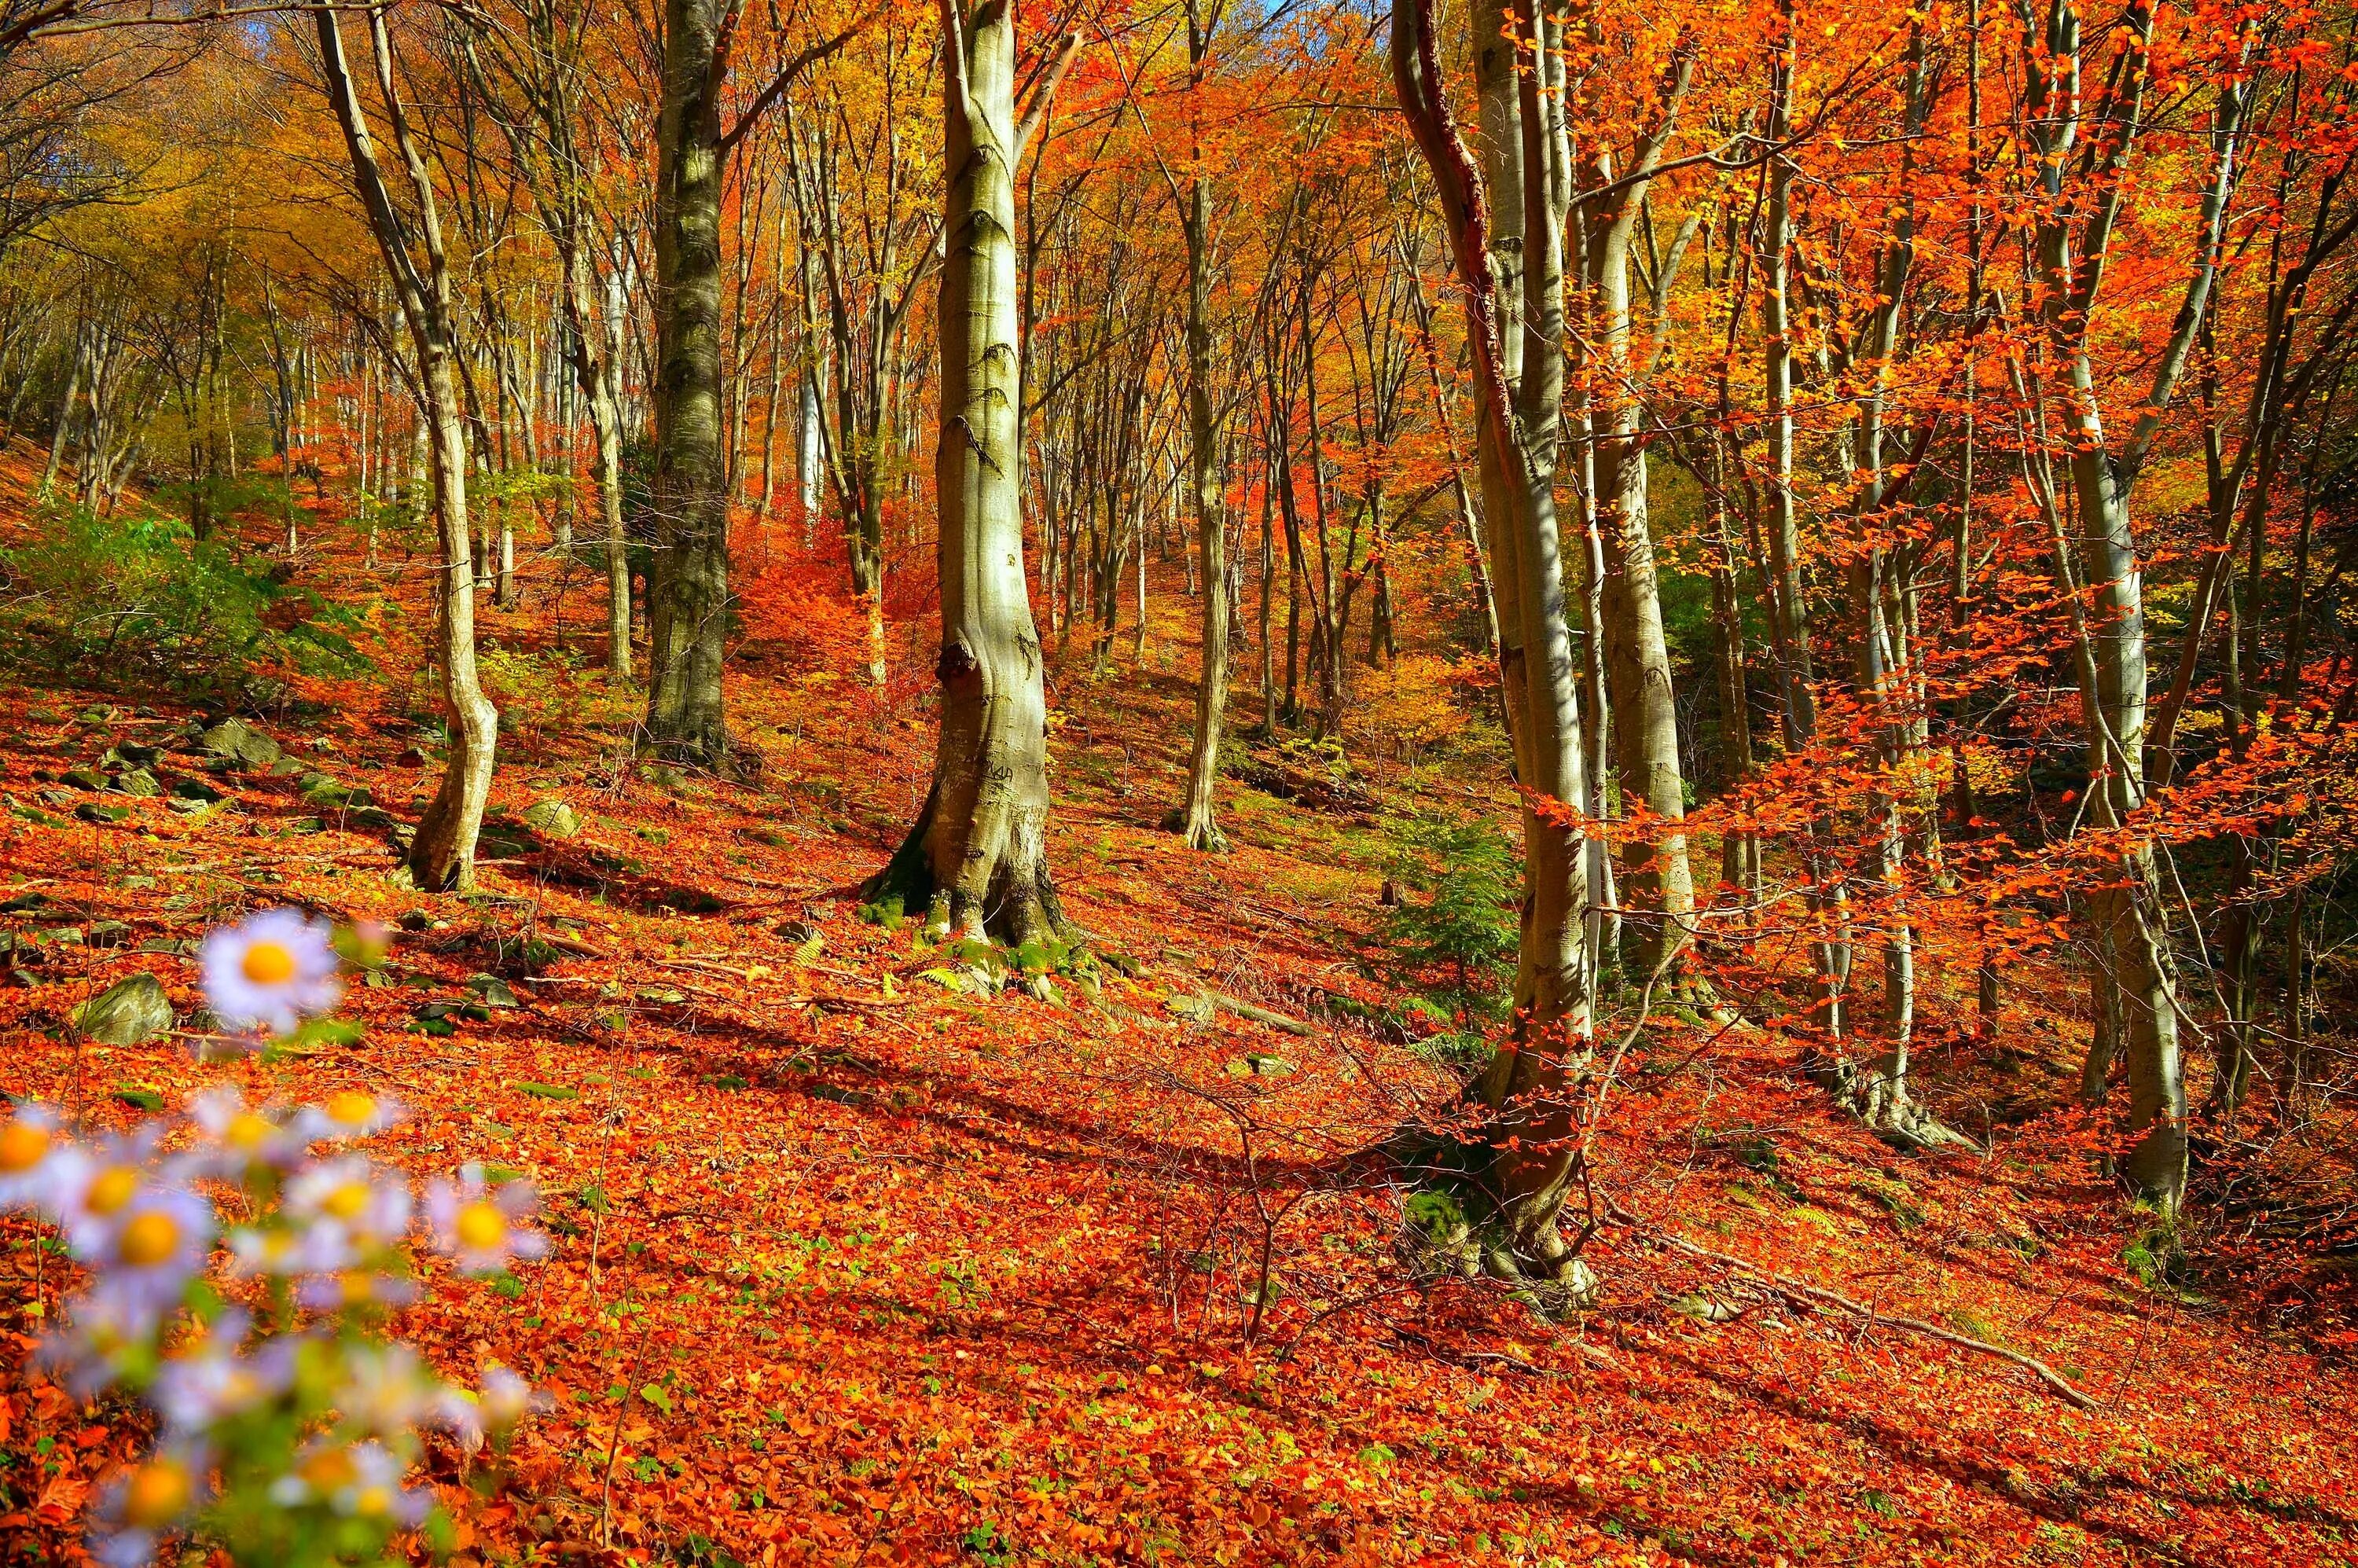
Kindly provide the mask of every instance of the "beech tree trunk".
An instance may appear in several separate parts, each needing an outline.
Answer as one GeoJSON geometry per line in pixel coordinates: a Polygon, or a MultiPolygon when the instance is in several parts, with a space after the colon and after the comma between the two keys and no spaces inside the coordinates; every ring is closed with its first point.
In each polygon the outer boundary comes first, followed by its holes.
{"type": "Polygon", "coordinates": [[[1494,1112],[1473,1190],[1479,1199],[1463,1244],[1483,1270],[1505,1277],[1546,1279],[1579,1296],[1593,1289],[1593,1278],[1559,1231],[1559,1217],[1580,1168],[1572,1096],[1589,1062],[1592,1018],[1583,921],[1588,892],[1582,835],[1568,816],[1585,797],[1574,661],[1566,618],[1554,486],[1563,386],[1563,191],[1569,183],[1560,96],[1562,60],[1528,0],[1508,19],[1487,0],[1468,12],[1478,80],[1484,164],[1478,173],[1447,104],[1433,14],[1424,0],[1396,0],[1390,51],[1396,93],[1435,183],[1465,309],[1474,366],[1481,485],[1500,616],[1501,662],[1519,779],[1524,785],[1525,883],[1511,1032],[1471,1091],[1494,1112]],[[1501,334],[1501,305],[1520,321],[1524,340],[1513,360],[1501,334]],[[1499,233],[1489,228],[1493,207],[1502,215],[1499,233]]]}
{"type": "MultiPolygon", "coordinates": [[[[2116,453],[2105,431],[2090,338],[2129,158],[2139,139],[2150,77],[2151,12],[2132,9],[2117,35],[2121,57],[2098,103],[2085,108],[2079,98],[2082,16],[2070,0],[2051,0],[2037,33],[2024,46],[2045,51],[2025,101],[2048,209],[2034,235],[2042,326],[2058,382],[2051,391],[2068,448],[2075,539],[2064,539],[2061,503],[2043,493],[2061,583],[2070,596],[2087,741],[2091,818],[2100,830],[2130,828],[2147,802],[2148,672],[2141,570],[2130,500],[2206,316],[2221,254],[2240,137],[2252,91],[2247,79],[2230,73],[2219,85],[2210,136],[2212,167],[2201,198],[2199,257],[2126,443],[2116,453]],[[2064,186],[2083,118],[2104,137],[2082,171],[2101,196],[2078,222],[2064,186]]],[[[2177,979],[2153,840],[2133,830],[2086,900],[2097,960],[2100,1032],[2110,1025],[2130,1088],[2121,1175],[2166,1215],[2174,1215],[2186,1186],[2188,1150],[2177,979]]],[[[2246,23],[2243,47],[2247,56],[2255,37],[2246,23]]]]}
{"type": "MultiPolygon", "coordinates": [[[[1195,735],[1181,830],[1191,849],[1220,849],[1227,842],[1216,822],[1214,795],[1227,698],[1229,656],[1229,620],[1224,495],[1217,469],[1211,394],[1211,333],[1209,319],[1210,220],[1208,181],[1199,175],[1192,178],[1182,224],[1187,253],[1189,295],[1186,328],[1189,484],[1196,514],[1201,579],[1201,661],[1195,735]]],[[[1192,6],[1189,21],[1191,57],[1199,70],[1209,39],[1192,6]]]]}
{"type": "Polygon", "coordinates": [[[1044,840],[1049,813],[1043,654],[1027,593],[1017,455],[1022,413],[1014,178],[1023,150],[1014,116],[1015,28],[1012,11],[996,0],[945,0],[945,260],[939,286],[940,404],[936,473],[940,513],[937,557],[941,605],[940,718],[934,780],[921,814],[900,850],[869,887],[871,899],[925,910],[928,929],[1018,945],[1065,932],[1044,840]]]}
{"type": "MultiPolygon", "coordinates": [[[[1590,460],[1602,571],[1598,599],[1610,724],[1610,750],[1626,816],[1642,809],[1650,821],[1625,839],[1618,881],[1626,956],[1636,983],[1666,977],[1694,934],[1694,892],[1684,823],[1685,784],[1678,748],[1675,696],[1648,507],[1648,463],[1642,432],[1648,365],[1633,350],[1631,248],[1646,194],[1692,80],[1693,43],[1682,35],[1661,77],[1653,117],[1637,137],[1625,183],[1610,146],[1589,137],[1583,173],[1592,194],[1581,202],[1586,242],[1582,257],[1588,330],[1577,337],[1589,384],[1575,390],[1593,436],[1590,460]]],[[[1587,23],[1590,45],[1602,48],[1603,36],[1593,17],[1587,23]]],[[[1663,271],[1676,267],[1676,246],[1663,271]]]]}
{"type": "Polygon", "coordinates": [[[645,723],[648,743],[661,755],[718,770],[726,769],[730,750],[723,697],[722,664],[729,612],[727,455],[723,449],[721,203],[724,157],[719,99],[734,10],[722,0],[666,0],[654,298],[658,339],[658,379],[654,389],[656,545],[648,596],[650,676],[645,723]]]}
{"type": "Polygon", "coordinates": [[[420,888],[464,890],[472,884],[474,854],[493,773],[498,715],[479,685],[473,616],[475,588],[469,527],[465,409],[458,376],[450,281],[431,178],[407,123],[395,86],[393,50],[383,11],[369,12],[379,92],[411,187],[416,225],[395,206],[384,178],[370,128],[350,75],[336,11],[323,7],[315,18],[328,95],[337,114],[370,225],[397,290],[416,357],[444,574],[438,590],[438,648],[449,728],[449,753],[441,784],[416,827],[406,864],[420,888]]]}
{"type": "MultiPolygon", "coordinates": [[[[1767,481],[1768,608],[1772,646],[1778,666],[1782,738],[1787,756],[1798,755],[1815,740],[1817,717],[1811,615],[1802,572],[1795,505],[1795,423],[1792,402],[1790,208],[1794,165],[1779,157],[1768,166],[1762,309],[1770,473],[1767,481]]],[[[1804,860],[1807,907],[1817,928],[1812,944],[1816,975],[1816,1023],[1830,1040],[1845,1033],[1848,950],[1842,935],[1845,915],[1841,875],[1822,847],[1833,837],[1830,821],[1813,821],[1804,860]]],[[[1773,144],[1789,135],[1796,33],[1792,0],[1784,0],[1778,12],[1785,47],[1771,52],[1768,137],[1773,144]]]]}

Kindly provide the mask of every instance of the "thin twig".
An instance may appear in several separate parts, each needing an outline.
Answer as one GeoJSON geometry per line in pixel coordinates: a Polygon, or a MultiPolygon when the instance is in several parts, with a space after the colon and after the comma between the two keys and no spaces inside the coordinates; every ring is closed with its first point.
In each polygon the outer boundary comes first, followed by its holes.
{"type": "Polygon", "coordinates": [[[1674,1234],[1650,1227],[1618,1204],[1607,1202],[1607,1217],[1688,1255],[1730,1267],[1776,1292],[1812,1303],[1834,1305],[1860,1318],[1865,1327],[1878,1324],[1901,1328],[2007,1361],[2031,1371],[2066,1400],[2082,1410],[2096,1413],[2099,1404],[2041,1360],[2006,1347],[1913,1317],[1885,1314],[1842,1293],[1768,1270],[1743,1258],[1703,1248],[1674,1234]]]}

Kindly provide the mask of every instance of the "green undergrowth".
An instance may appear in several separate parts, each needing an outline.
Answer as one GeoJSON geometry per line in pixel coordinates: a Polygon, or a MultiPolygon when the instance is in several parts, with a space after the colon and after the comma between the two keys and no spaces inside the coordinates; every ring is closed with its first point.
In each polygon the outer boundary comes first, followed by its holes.
{"type": "Polygon", "coordinates": [[[1420,813],[1393,823],[1386,868],[1390,900],[1379,930],[1384,968],[1399,981],[1402,995],[1393,1004],[1394,1022],[1433,1058],[1461,1067],[1474,1066],[1487,1054],[1488,1034],[1507,1017],[1517,935],[1515,913],[1520,871],[1515,847],[1497,827],[1485,821],[1420,813]]]}
{"type": "Polygon", "coordinates": [[[0,659],[36,665],[92,683],[208,692],[275,684],[274,674],[290,668],[315,675],[344,675],[362,668],[362,657],[347,634],[360,623],[353,612],[254,568],[220,539],[200,539],[185,520],[151,512],[129,511],[105,515],[80,506],[50,508],[27,542],[0,552],[0,659]]]}

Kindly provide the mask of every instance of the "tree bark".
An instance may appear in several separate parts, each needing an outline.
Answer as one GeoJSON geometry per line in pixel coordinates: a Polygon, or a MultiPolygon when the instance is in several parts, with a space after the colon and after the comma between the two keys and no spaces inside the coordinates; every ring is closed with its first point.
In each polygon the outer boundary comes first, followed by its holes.
{"type": "Polygon", "coordinates": [[[658,754],[719,771],[730,763],[721,666],[729,615],[727,460],[723,447],[721,204],[724,156],[719,99],[736,10],[722,0],[666,0],[655,236],[658,378],[654,390],[656,544],[649,591],[650,674],[645,725],[648,742],[658,754]]]}
{"type": "Polygon", "coordinates": [[[1027,593],[1017,460],[1022,395],[1020,367],[1014,178],[1023,150],[1014,114],[1016,39],[1013,11],[994,0],[944,0],[945,148],[944,264],[939,287],[940,404],[936,476],[941,516],[937,548],[942,640],[936,666],[941,705],[934,781],[922,812],[894,860],[869,884],[871,900],[925,910],[928,929],[1018,945],[1065,933],[1044,839],[1050,808],[1043,655],[1027,593]]]}
{"type": "MultiPolygon", "coordinates": [[[[1217,850],[1227,846],[1217,822],[1214,797],[1228,684],[1229,634],[1225,501],[1217,467],[1211,388],[1210,261],[1210,182],[1199,172],[1190,181],[1183,221],[1188,267],[1188,305],[1185,334],[1188,373],[1187,396],[1189,485],[1196,515],[1201,580],[1201,658],[1195,734],[1181,829],[1190,848],[1217,850]]],[[[1199,79],[1211,39],[1195,5],[1189,10],[1191,69],[1199,79]]]]}
{"type": "Polygon", "coordinates": [[[396,210],[384,179],[369,125],[350,76],[336,11],[323,7],[315,17],[329,97],[343,130],[348,154],[373,232],[398,291],[416,356],[445,576],[438,586],[438,648],[449,720],[449,748],[441,784],[416,827],[406,861],[413,879],[420,888],[465,890],[473,881],[474,853],[492,776],[499,715],[481,691],[476,666],[473,573],[469,529],[465,409],[458,382],[449,276],[431,179],[395,91],[393,49],[383,11],[369,13],[380,93],[412,189],[416,228],[396,210]]]}
{"type": "Polygon", "coordinates": [[[1561,193],[1568,178],[1560,121],[1545,113],[1541,72],[1561,73],[1559,51],[1544,46],[1532,0],[1507,19],[1487,3],[1471,8],[1486,171],[1478,173],[1448,107],[1433,13],[1423,0],[1396,0],[1390,50],[1396,93],[1440,195],[1444,223],[1466,309],[1475,374],[1480,476],[1501,614],[1501,676],[1509,697],[1518,779],[1524,787],[1525,883],[1511,1031],[1472,1091],[1494,1113],[1476,1182],[1487,1238],[1468,1240],[1483,1269],[1504,1277],[1543,1277],[1577,1294],[1593,1289],[1593,1278],[1559,1230],[1559,1217],[1580,1168],[1571,1090],[1587,1068],[1592,1019],[1583,921],[1588,891],[1577,812],[1585,797],[1574,653],[1566,622],[1554,484],[1562,395],[1563,274],[1561,193]],[[1492,206],[1514,215],[1520,274],[1509,289],[1488,219],[1492,206]],[[1501,301],[1523,324],[1519,364],[1511,361],[1501,330],[1501,301]]]}

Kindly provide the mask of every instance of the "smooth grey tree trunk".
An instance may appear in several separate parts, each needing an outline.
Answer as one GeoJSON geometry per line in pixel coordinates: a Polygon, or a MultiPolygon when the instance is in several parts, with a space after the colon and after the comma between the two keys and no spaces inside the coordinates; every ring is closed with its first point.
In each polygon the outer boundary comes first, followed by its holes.
{"type": "MultiPolygon", "coordinates": [[[[1188,265],[1187,363],[1188,481],[1196,514],[1201,578],[1206,589],[1201,597],[1201,660],[1195,733],[1181,831],[1191,848],[1217,850],[1227,846],[1216,819],[1214,794],[1225,715],[1230,652],[1225,503],[1217,466],[1210,382],[1212,374],[1209,310],[1210,221],[1208,180],[1199,173],[1191,179],[1183,222],[1188,265]]],[[[1189,18],[1191,58],[1199,72],[1210,39],[1192,6],[1189,18]]]]}
{"type": "Polygon", "coordinates": [[[948,0],[944,7],[945,148],[944,262],[938,294],[940,395],[936,470],[940,515],[937,557],[941,604],[940,719],[933,784],[918,820],[891,863],[869,884],[871,900],[925,910],[928,929],[1018,945],[1065,932],[1045,843],[1049,813],[1044,658],[1027,593],[1017,455],[1022,409],[1014,180],[1023,150],[1014,114],[1016,39],[1013,13],[996,0],[948,0]]]}
{"type": "MultiPolygon", "coordinates": [[[[1646,194],[1693,76],[1692,46],[1682,39],[1663,73],[1652,118],[1638,136],[1625,183],[1610,147],[1591,137],[1583,173],[1593,194],[1581,201],[1586,330],[1576,338],[1590,384],[1577,391],[1592,437],[1589,460],[1602,572],[1597,597],[1610,721],[1610,750],[1625,816],[1650,819],[1625,838],[1618,883],[1626,960],[1639,985],[1667,977],[1694,935],[1694,890],[1684,821],[1685,784],[1678,747],[1675,694],[1648,506],[1648,462],[1642,431],[1646,368],[1633,352],[1631,248],[1646,194]]],[[[1602,48],[1603,37],[1593,16],[1586,23],[1590,44],[1602,48]]]]}
{"type": "Polygon", "coordinates": [[[493,773],[498,714],[481,688],[476,664],[473,571],[469,528],[465,408],[458,378],[450,281],[430,174],[407,124],[395,86],[392,45],[383,11],[369,13],[380,95],[411,186],[416,225],[395,207],[383,177],[368,123],[350,75],[336,11],[323,8],[314,15],[328,95],[338,117],[368,220],[397,290],[416,362],[444,575],[438,586],[438,649],[449,721],[449,750],[441,784],[416,827],[406,865],[420,888],[465,890],[473,882],[475,849],[493,773]]]}
{"type": "Polygon", "coordinates": [[[1546,1279],[1578,1296],[1593,1290],[1593,1278],[1559,1231],[1559,1217],[1581,1164],[1571,1098],[1590,1060],[1592,1015],[1584,927],[1587,893],[1583,837],[1574,817],[1585,797],[1574,658],[1565,616],[1561,537],[1554,496],[1563,384],[1563,201],[1569,165],[1561,116],[1561,51],[1541,45],[1540,20],[1527,4],[1508,22],[1494,4],[1476,5],[1469,15],[1480,104],[1483,166],[1478,171],[1447,105],[1433,16],[1424,0],[1396,0],[1390,53],[1396,93],[1438,190],[1474,360],[1479,469],[1500,622],[1501,665],[1519,778],[1525,787],[1525,884],[1515,989],[1515,1025],[1472,1090],[1494,1114],[1476,1188],[1488,1213],[1468,1216],[1482,1227],[1460,1239],[1481,1268],[1502,1277],[1546,1279]],[[1521,344],[1508,348],[1500,302],[1521,326],[1521,344]],[[1490,231],[1491,211],[1513,215],[1490,231]]]}

